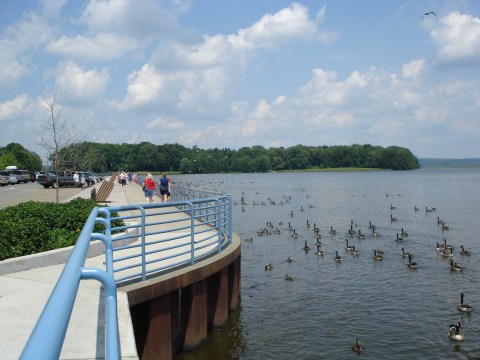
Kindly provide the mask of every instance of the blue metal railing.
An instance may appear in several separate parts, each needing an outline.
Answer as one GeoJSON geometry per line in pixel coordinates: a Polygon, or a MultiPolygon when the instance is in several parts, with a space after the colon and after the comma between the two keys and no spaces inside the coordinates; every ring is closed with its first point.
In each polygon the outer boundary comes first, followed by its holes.
{"type": "Polygon", "coordinates": [[[221,252],[232,241],[232,203],[230,195],[190,191],[191,199],[184,198],[184,189],[174,188],[172,199],[185,199],[167,203],[98,208],[93,209],[81,232],[76,244],[21,354],[20,359],[52,359],[59,358],[81,280],[92,279],[100,281],[105,291],[106,320],[105,355],[106,359],[119,359],[119,341],[117,311],[117,297],[116,286],[126,281],[142,281],[171,269],[179,267],[193,265],[202,259],[221,252]],[[105,256],[102,268],[84,268],[88,250],[91,240],[102,240],[105,245],[105,256]],[[105,225],[105,231],[101,233],[94,233],[95,224],[99,222],[105,225]],[[206,198],[200,198],[205,195],[211,195],[206,198]]]}

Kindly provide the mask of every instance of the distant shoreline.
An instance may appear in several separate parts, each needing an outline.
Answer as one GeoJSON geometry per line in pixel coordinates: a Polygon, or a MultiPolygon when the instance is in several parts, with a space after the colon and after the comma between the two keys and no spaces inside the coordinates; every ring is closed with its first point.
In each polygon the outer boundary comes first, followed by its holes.
{"type": "Polygon", "coordinates": [[[480,167],[480,158],[473,158],[455,159],[433,158],[418,158],[421,168],[447,168],[452,167],[471,168],[480,167]]]}

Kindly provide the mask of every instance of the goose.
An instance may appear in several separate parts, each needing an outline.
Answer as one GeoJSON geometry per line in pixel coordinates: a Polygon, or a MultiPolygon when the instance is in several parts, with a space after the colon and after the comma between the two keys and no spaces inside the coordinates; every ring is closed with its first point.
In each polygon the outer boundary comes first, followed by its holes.
{"type": "Polygon", "coordinates": [[[398,220],[398,218],[397,217],[393,217],[392,213],[391,215],[391,219],[390,217],[391,222],[397,222],[398,220]]]}
{"type": "Polygon", "coordinates": [[[461,249],[460,254],[462,255],[469,256],[471,254],[470,251],[465,250],[463,245],[461,245],[461,249]]]}
{"type": "Polygon", "coordinates": [[[286,261],[290,263],[293,262],[293,258],[292,260],[290,256],[289,256],[286,261]]]}
{"type": "Polygon", "coordinates": [[[383,256],[379,254],[377,254],[376,250],[374,250],[374,254],[373,259],[376,260],[383,260],[383,256]]]}
{"type": "Polygon", "coordinates": [[[458,265],[455,261],[455,264],[452,258],[450,261],[450,270],[453,271],[462,271],[463,269],[463,267],[458,265]]]}
{"type": "Polygon", "coordinates": [[[320,245],[317,245],[317,249],[316,254],[320,256],[324,256],[325,254],[325,252],[321,250],[320,249],[320,245]]]}
{"type": "Polygon", "coordinates": [[[401,228],[401,236],[406,237],[408,237],[408,232],[405,232],[403,228],[401,228]]]}
{"type": "Polygon", "coordinates": [[[355,224],[352,218],[351,220],[351,225],[350,223],[351,227],[352,228],[357,226],[356,223],[355,224]]]}
{"type": "Polygon", "coordinates": [[[410,255],[409,254],[408,259],[409,260],[408,265],[407,263],[408,268],[412,269],[416,269],[418,268],[418,264],[416,262],[412,262],[411,260],[412,256],[410,255]]]}
{"type": "Polygon", "coordinates": [[[440,219],[437,215],[437,224],[440,224],[438,225],[443,224],[446,222],[444,220],[440,220],[440,219]]]}
{"type": "Polygon", "coordinates": [[[355,248],[354,247],[353,245],[349,245],[348,240],[347,238],[346,240],[346,244],[345,248],[347,251],[351,251],[355,248]]]}
{"type": "Polygon", "coordinates": [[[303,249],[304,249],[305,252],[307,252],[311,249],[310,248],[307,243],[307,240],[305,240],[305,244],[303,249]]]}
{"type": "Polygon", "coordinates": [[[369,221],[369,228],[374,229],[376,226],[374,224],[373,225],[371,221],[369,221]]]}
{"type": "Polygon", "coordinates": [[[253,238],[248,238],[244,239],[245,242],[249,242],[252,243],[253,242],[253,238]]]}
{"type": "Polygon", "coordinates": [[[359,251],[355,249],[355,247],[354,245],[352,251],[351,249],[351,253],[353,256],[357,256],[359,255],[359,251]]]}
{"type": "Polygon", "coordinates": [[[444,250],[445,248],[445,246],[440,244],[437,242],[436,250],[439,251],[444,250]]]}
{"type": "Polygon", "coordinates": [[[464,304],[464,294],[462,291],[461,296],[461,300],[459,306],[458,304],[458,309],[463,312],[471,312],[472,310],[472,306],[468,305],[469,304],[464,304]]]}
{"type": "Polygon", "coordinates": [[[393,210],[397,208],[391,204],[390,207],[391,210],[393,210]]]}
{"type": "Polygon", "coordinates": [[[379,249],[376,249],[376,253],[383,256],[384,255],[384,251],[379,249]]]}
{"type": "Polygon", "coordinates": [[[417,206],[414,206],[414,211],[418,211],[419,210],[417,206]]]}
{"type": "Polygon", "coordinates": [[[398,242],[402,242],[404,239],[398,235],[400,234],[398,233],[397,232],[395,241],[398,242]]]}
{"type": "Polygon", "coordinates": [[[288,222],[288,230],[293,230],[293,227],[292,227],[290,222],[288,222]]]}
{"type": "Polygon", "coordinates": [[[317,246],[321,246],[322,245],[322,241],[321,243],[320,238],[317,238],[316,244],[317,246]]]}
{"type": "Polygon", "coordinates": [[[404,251],[404,249],[402,246],[402,256],[405,257],[412,257],[414,256],[409,253],[404,251]]]}
{"type": "Polygon", "coordinates": [[[380,233],[376,232],[376,228],[374,226],[372,229],[372,234],[375,238],[376,237],[380,236],[380,233]]]}
{"type": "Polygon", "coordinates": [[[449,248],[451,249],[445,249],[441,250],[441,253],[443,257],[453,257],[453,248],[449,248]]]}
{"type": "Polygon", "coordinates": [[[361,233],[361,231],[359,228],[358,233],[358,237],[357,235],[358,239],[365,239],[365,235],[361,233]]]}
{"type": "Polygon", "coordinates": [[[295,229],[293,229],[293,232],[291,236],[294,238],[298,238],[298,234],[297,234],[295,229]]]}
{"type": "Polygon", "coordinates": [[[459,322],[455,323],[457,324],[450,324],[449,327],[448,335],[450,339],[458,341],[463,341],[464,339],[464,334],[461,330],[460,332],[460,326],[461,326],[459,322]]]}
{"type": "Polygon", "coordinates": [[[349,230],[348,231],[348,235],[349,237],[353,237],[355,235],[355,231],[353,230],[353,226],[351,225],[349,230]]]}
{"type": "Polygon", "coordinates": [[[363,345],[360,344],[358,338],[357,338],[355,343],[352,346],[352,351],[354,351],[356,353],[360,354],[364,349],[363,345]]]}
{"type": "Polygon", "coordinates": [[[293,281],[293,277],[289,276],[291,275],[285,274],[285,280],[289,281],[293,281]]]}
{"type": "Polygon", "coordinates": [[[342,261],[342,257],[338,255],[338,251],[336,251],[336,255],[334,259],[336,259],[334,260],[338,262],[342,261]]]}
{"type": "Polygon", "coordinates": [[[335,235],[336,234],[336,230],[333,229],[333,226],[331,226],[330,233],[331,235],[335,235]]]}
{"type": "Polygon", "coordinates": [[[270,270],[270,272],[273,268],[273,267],[272,263],[267,264],[269,265],[265,265],[265,270],[270,270]]]}
{"type": "Polygon", "coordinates": [[[449,227],[444,224],[442,224],[442,226],[441,230],[444,231],[448,231],[449,229],[449,227]]]}
{"type": "Polygon", "coordinates": [[[450,244],[447,244],[447,242],[446,238],[443,239],[444,243],[444,248],[452,249],[454,246],[450,244]]]}

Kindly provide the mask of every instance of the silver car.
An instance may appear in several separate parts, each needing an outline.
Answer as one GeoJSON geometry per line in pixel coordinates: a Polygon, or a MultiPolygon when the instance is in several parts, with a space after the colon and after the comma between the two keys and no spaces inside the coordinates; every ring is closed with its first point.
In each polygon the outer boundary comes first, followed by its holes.
{"type": "Polygon", "coordinates": [[[9,184],[13,184],[11,185],[19,183],[19,181],[16,175],[10,174],[9,177],[9,184]]]}

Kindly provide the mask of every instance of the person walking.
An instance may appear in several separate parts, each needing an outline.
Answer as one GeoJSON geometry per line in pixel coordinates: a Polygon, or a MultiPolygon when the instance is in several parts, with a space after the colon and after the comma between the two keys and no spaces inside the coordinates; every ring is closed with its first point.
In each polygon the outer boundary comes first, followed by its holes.
{"type": "Polygon", "coordinates": [[[163,174],[158,183],[160,188],[160,192],[161,202],[166,202],[168,201],[168,197],[169,189],[170,185],[167,176],[166,178],[166,174],[163,174]]]}
{"type": "Polygon", "coordinates": [[[79,175],[77,171],[76,170],[73,176],[73,179],[75,188],[79,188],[80,181],[79,180],[79,175]]]}
{"type": "Polygon", "coordinates": [[[84,175],[82,174],[80,177],[80,181],[82,189],[83,191],[86,187],[86,180],[84,175]]]}
{"type": "Polygon", "coordinates": [[[153,203],[153,196],[155,192],[156,188],[156,185],[152,175],[149,172],[148,174],[142,185],[142,186],[145,196],[147,203],[153,203]]]}

